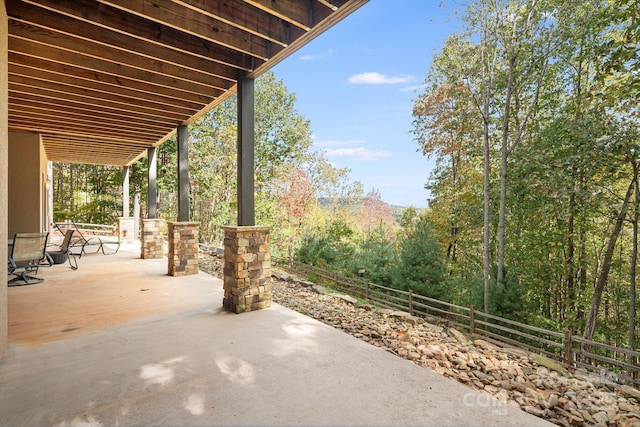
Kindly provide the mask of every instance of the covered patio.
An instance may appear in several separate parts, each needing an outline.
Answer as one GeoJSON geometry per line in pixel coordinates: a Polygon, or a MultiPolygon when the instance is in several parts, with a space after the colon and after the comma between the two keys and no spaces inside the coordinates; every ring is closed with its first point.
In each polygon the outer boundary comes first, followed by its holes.
{"type": "MultiPolygon", "coordinates": [[[[0,257],[7,258],[7,241],[17,232],[52,232],[51,161],[118,166],[123,170],[123,205],[121,227],[131,223],[129,200],[129,168],[134,162],[146,156],[149,172],[140,257],[150,261],[163,257],[164,222],[157,217],[156,151],[167,139],[176,137],[178,147],[178,210],[175,228],[169,230],[169,261],[170,272],[197,274],[191,263],[198,241],[197,225],[189,219],[189,125],[231,96],[237,93],[238,113],[237,152],[237,224],[229,224],[238,239],[243,239],[243,227],[254,227],[254,80],[363,5],[367,0],[215,0],[161,0],[157,1],[99,0],[0,0],[0,133],[0,257]]],[[[262,281],[255,286],[263,295],[224,295],[224,302],[231,311],[246,311],[249,305],[269,306],[262,281]]],[[[7,288],[0,286],[0,360],[6,348],[8,333],[7,288]]],[[[258,254],[268,275],[268,254],[258,254]]],[[[7,282],[7,270],[1,269],[0,282],[7,282]]],[[[262,247],[269,236],[259,236],[262,247]]],[[[113,278],[121,272],[113,270],[113,278]]]]}
{"type": "Polygon", "coordinates": [[[205,273],[180,277],[168,277],[164,260],[141,260],[136,247],[128,245],[112,256],[93,254],[83,256],[77,272],[62,264],[40,270],[44,284],[9,289],[9,346],[0,367],[0,424],[15,426],[55,425],[62,426],[298,425],[303,426],[335,425],[542,426],[551,424],[489,397],[275,303],[270,309],[237,315],[221,308],[222,281],[205,273]]]}

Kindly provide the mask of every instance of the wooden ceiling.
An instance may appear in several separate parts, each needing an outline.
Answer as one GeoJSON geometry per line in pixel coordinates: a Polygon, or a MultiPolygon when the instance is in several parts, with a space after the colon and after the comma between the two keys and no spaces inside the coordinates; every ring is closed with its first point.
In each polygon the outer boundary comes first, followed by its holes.
{"type": "Polygon", "coordinates": [[[235,92],[237,79],[244,76],[257,77],[315,37],[364,4],[367,0],[129,0],[5,0],[8,17],[9,130],[41,133],[48,160],[59,162],[102,164],[125,166],[145,155],[147,148],[158,145],[174,134],[177,125],[189,124],[235,92]]]}

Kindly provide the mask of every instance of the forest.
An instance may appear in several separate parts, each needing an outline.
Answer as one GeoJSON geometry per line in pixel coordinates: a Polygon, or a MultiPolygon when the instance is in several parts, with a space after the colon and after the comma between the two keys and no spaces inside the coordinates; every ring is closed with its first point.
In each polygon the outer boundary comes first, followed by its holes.
{"type": "MultiPolygon", "coordinates": [[[[587,338],[637,350],[637,292],[638,222],[640,213],[638,97],[640,93],[639,73],[640,7],[638,0],[472,0],[453,13],[460,24],[437,53],[414,100],[412,128],[417,154],[436,161],[425,185],[430,192],[429,208],[421,211],[409,206],[397,216],[375,188],[366,193],[361,184],[350,179],[350,170],[336,167],[312,146],[311,123],[295,107],[295,95],[271,72],[256,80],[256,223],[272,227],[272,253],[336,270],[345,274],[365,274],[373,282],[412,291],[462,305],[475,305],[487,312],[555,330],[572,329],[587,338]]],[[[189,127],[191,219],[199,222],[203,243],[220,244],[221,226],[235,223],[236,210],[236,103],[234,96],[189,127]]],[[[113,224],[122,211],[122,172],[116,167],[55,163],[53,184],[55,220],[72,218],[80,222],[113,224]]],[[[160,216],[170,221],[176,217],[176,141],[169,141],[159,148],[158,206],[160,216]]],[[[133,165],[129,189],[144,205],[146,194],[146,161],[145,157],[133,165]]]]}

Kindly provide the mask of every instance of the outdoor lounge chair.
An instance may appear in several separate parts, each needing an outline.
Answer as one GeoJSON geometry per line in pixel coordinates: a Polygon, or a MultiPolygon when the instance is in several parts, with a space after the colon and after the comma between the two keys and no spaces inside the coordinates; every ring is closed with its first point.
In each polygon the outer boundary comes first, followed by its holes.
{"type": "Polygon", "coordinates": [[[51,244],[47,245],[46,253],[45,255],[50,266],[57,264],[62,264],[68,261],[70,266],[75,271],[78,267],[77,261],[74,253],[70,249],[71,239],[75,231],[72,229],[67,229],[64,235],[64,238],[61,244],[51,244]],[[58,249],[49,249],[54,247],[58,249]]]}
{"type": "Polygon", "coordinates": [[[16,233],[14,237],[10,255],[8,259],[8,274],[16,277],[8,281],[9,286],[19,286],[39,283],[45,280],[31,275],[32,274],[37,274],[40,262],[45,257],[45,253],[49,232],[44,233],[16,233]],[[21,281],[25,283],[18,283],[21,281]]]}
{"type": "Polygon", "coordinates": [[[66,231],[70,229],[74,231],[77,237],[73,238],[69,247],[74,254],[80,258],[83,254],[87,253],[88,248],[96,246],[98,248],[92,253],[96,253],[100,251],[105,255],[111,255],[117,253],[120,246],[120,242],[103,240],[97,236],[85,236],[75,222],[68,220],[63,223],[54,223],[54,225],[61,233],[66,235],[66,231]],[[105,247],[110,245],[115,245],[115,250],[105,250],[105,247]],[[80,252],[74,252],[72,248],[80,248],[80,252]]]}

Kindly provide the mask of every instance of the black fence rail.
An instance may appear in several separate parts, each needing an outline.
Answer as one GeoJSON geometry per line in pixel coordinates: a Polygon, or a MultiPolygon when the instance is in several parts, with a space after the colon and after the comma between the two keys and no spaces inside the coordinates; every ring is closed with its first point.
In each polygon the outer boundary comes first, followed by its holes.
{"type": "Polygon", "coordinates": [[[529,325],[479,311],[474,306],[465,307],[431,298],[409,291],[404,291],[375,284],[361,277],[349,277],[321,268],[291,260],[274,259],[274,265],[311,279],[319,283],[330,283],[336,289],[381,307],[405,311],[428,320],[442,322],[499,345],[509,345],[543,355],[556,360],[568,368],[579,368],[600,376],[604,376],[606,380],[640,386],[640,368],[638,364],[640,352],[585,339],[575,335],[571,329],[564,332],[554,331],[529,325]]]}

